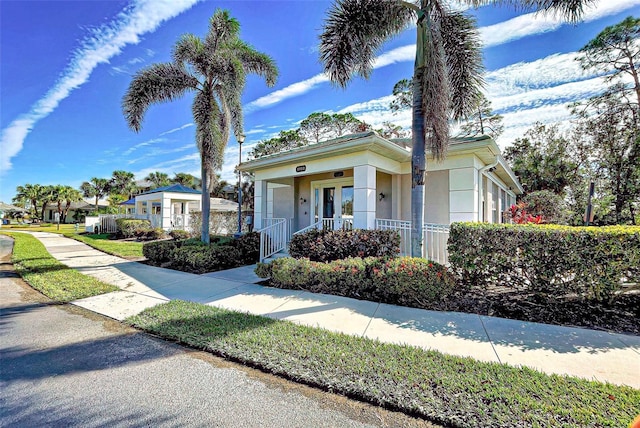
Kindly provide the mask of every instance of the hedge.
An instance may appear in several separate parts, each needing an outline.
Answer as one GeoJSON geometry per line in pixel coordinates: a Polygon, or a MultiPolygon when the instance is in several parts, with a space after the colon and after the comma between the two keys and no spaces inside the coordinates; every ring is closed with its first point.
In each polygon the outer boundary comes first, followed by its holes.
{"type": "Polygon", "coordinates": [[[553,297],[574,293],[590,300],[602,301],[615,299],[626,286],[640,282],[640,227],[619,226],[603,227],[576,227],[552,225],[518,225],[475,223],[453,223],[450,229],[448,250],[451,267],[459,282],[464,287],[485,289],[491,286],[503,287],[538,293],[553,297]]]}
{"type": "Polygon", "coordinates": [[[395,258],[386,258],[376,257],[360,258],[356,257],[338,260],[326,263],[310,261],[309,259],[279,258],[268,264],[259,263],[255,273],[262,278],[270,278],[270,286],[288,289],[303,289],[311,292],[337,295],[372,301],[426,309],[435,308],[433,304],[447,297],[453,290],[455,285],[454,278],[445,266],[420,258],[403,257],[395,258]]]}
{"type": "Polygon", "coordinates": [[[126,238],[132,238],[137,236],[153,228],[149,220],[138,219],[124,218],[117,218],[116,221],[117,232],[126,238]]]}
{"type": "Polygon", "coordinates": [[[313,229],[307,232],[294,235],[289,245],[289,254],[294,258],[307,258],[313,261],[324,262],[354,257],[383,257],[396,256],[400,250],[400,236],[397,232],[388,230],[365,230],[361,229],[328,231],[313,229]]]}
{"type": "Polygon", "coordinates": [[[143,254],[153,265],[161,265],[173,269],[195,273],[211,272],[256,263],[259,257],[259,234],[254,232],[245,234],[237,239],[225,237],[212,237],[209,245],[202,243],[199,239],[193,238],[182,240],[157,241],[144,244],[143,249],[143,254]]]}

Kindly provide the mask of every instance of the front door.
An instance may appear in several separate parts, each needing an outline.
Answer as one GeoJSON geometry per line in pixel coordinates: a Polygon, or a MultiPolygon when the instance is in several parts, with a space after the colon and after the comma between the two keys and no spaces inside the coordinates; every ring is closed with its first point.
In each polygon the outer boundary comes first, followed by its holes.
{"type": "Polygon", "coordinates": [[[314,210],[312,210],[312,223],[316,223],[322,220],[322,225],[323,229],[331,229],[336,230],[353,228],[353,201],[354,195],[352,179],[343,179],[341,180],[330,180],[312,183],[312,193],[314,210]]]}

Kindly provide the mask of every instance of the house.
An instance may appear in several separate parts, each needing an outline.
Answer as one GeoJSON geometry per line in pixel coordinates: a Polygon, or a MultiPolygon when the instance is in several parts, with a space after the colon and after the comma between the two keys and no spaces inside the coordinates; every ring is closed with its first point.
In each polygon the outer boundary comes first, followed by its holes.
{"type": "MultiPolygon", "coordinates": [[[[99,209],[107,207],[108,203],[104,200],[99,200],[97,207],[95,204],[95,200],[84,199],[80,201],[75,201],[71,203],[64,223],[72,223],[84,221],[84,217],[99,209]]],[[[47,222],[56,222],[56,215],[58,212],[58,208],[56,202],[49,202],[44,209],[43,219],[47,222]]],[[[63,211],[66,210],[66,201],[62,201],[62,207],[63,211]]]]}
{"type": "MultiPolygon", "coordinates": [[[[88,218],[85,227],[87,231],[94,231],[97,225],[102,232],[116,232],[115,219],[124,217],[129,218],[146,219],[150,221],[152,226],[169,230],[177,229],[188,230],[190,226],[190,214],[195,211],[201,211],[201,191],[178,184],[173,184],[148,190],[121,204],[125,210],[126,214],[114,215],[101,215],[97,217],[88,218]]],[[[211,211],[218,212],[237,212],[237,203],[219,198],[210,198],[210,205],[211,211]]]]}
{"type": "MultiPolygon", "coordinates": [[[[386,139],[372,131],[342,137],[245,162],[238,169],[255,174],[254,221],[256,230],[268,228],[283,221],[287,237],[296,231],[321,227],[325,229],[354,228],[371,229],[378,228],[395,229],[401,232],[404,253],[408,251],[411,210],[411,139],[386,139]]],[[[441,163],[428,159],[425,186],[424,222],[427,230],[435,225],[446,225],[459,221],[479,221],[496,223],[505,221],[503,214],[523,190],[516,176],[506,163],[495,141],[486,136],[475,138],[452,139],[446,159],[441,163]]]]}

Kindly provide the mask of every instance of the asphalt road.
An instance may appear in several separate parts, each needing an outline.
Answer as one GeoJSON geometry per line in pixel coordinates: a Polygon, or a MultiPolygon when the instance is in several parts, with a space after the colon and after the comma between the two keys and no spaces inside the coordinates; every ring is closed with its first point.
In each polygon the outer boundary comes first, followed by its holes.
{"type": "Polygon", "coordinates": [[[11,240],[0,235],[0,427],[72,426],[93,427],[121,427],[142,426],[165,427],[300,427],[431,426],[420,420],[303,386],[158,339],[73,305],[56,305],[24,283],[15,273],[10,262],[11,240]]]}

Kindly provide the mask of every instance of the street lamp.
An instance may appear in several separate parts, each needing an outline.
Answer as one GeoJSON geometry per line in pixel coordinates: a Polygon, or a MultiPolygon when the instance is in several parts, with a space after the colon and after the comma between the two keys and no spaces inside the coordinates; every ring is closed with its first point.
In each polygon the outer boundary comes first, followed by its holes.
{"type": "Polygon", "coordinates": [[[242,145],[244,141],[245,137],[244,135],[240,135],[237,139],[239,147],[239,152],[238,175],[238,229],[237,236],[239,237],[242,233],[242,207],[241,209],[242,201],[241,176],[241,172],[239,168],[242,161],[242,145]]]}

